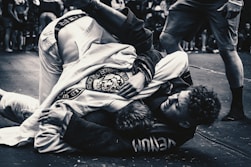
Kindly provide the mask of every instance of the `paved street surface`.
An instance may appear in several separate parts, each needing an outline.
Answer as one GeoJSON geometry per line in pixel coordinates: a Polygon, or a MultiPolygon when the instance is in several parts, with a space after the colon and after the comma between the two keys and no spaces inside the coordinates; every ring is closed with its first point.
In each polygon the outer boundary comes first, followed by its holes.
{"type": "MultiPolygon", "coordinates": [[[[251,166],[251,120],[238,122],[227,122],[217,121],[212,127],[206,127],[200,126],[197,131],[194,138],[188,142],[175,152],[168,154],[149,156],[106,157],[102,156],[94,156],[77,154],[39,154],[32,149],[32,146],[28,146],[19,148],[15,148],[4,146],[0,146],[0,167],[88,167],[133,166],[142,166],[146,167],[155,166],[159,167],[163,166],[178,167],[246,167],[251,166]]],[[[0,88],[10,91],[27,94],[38,98],[38,82],[39,64],[38,55],[33,52],[5,53],[0,50],[0,88]]],[[[231,98],[228,84],[224,72],[224,66],[219,54],[189,54],[190,68],[195,85],[202,84],[207,86],[217,92],[222,102],[222,108],[219,119],[226,115],[229,109],[231,98]]],[[[243,53],[240,55],[244,64],[245,75],[244,96],[244,107],[246,115],[251,119],[251,54],[243,53]]],[[[0,127],[8,123],[6,119],[0,118],[0,127]]]]}

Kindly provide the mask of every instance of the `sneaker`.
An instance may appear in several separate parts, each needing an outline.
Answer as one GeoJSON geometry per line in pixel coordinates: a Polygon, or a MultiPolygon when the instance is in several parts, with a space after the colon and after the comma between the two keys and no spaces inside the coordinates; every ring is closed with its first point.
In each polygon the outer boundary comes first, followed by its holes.
{"type": "Polygon", "coordinates": [[[204,53],[206,52],[206,47],[202,47],[201,51],[204,53]]]}
{"type": "Polygon", "coordinates": [[[7,48],[6,47],[5,52],[9,53],[13,52],[13,50],[9,48],[7,48]]]}

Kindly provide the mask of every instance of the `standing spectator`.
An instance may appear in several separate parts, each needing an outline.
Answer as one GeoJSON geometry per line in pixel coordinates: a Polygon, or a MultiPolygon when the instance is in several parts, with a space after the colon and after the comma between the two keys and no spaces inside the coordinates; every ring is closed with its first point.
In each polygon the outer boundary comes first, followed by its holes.
{"type": "Polygon", "coordinates": [[[159,5],[158,5],[153,8],[151,13],[148,14],[148,16],[145,21],[145,27],[149,29],[153,32],[153,42],[155,49],[161,51],[160,45],[159,42],[159,36],[163,28],[165,21],[165,17],[164,12],[159,5]]]}
{"type": "Polygon", "coordinates": [[[207,44],[207,38],[208,40],[207,35],[208,30],[207,29],[203,29],[203,31],[201,33],[201,50],[202,52],[206,52],[207,44]]]}
{"type": "Polygon", "coordinates": [[[10,41],[11,37],[12,27],[13,25],[11,20],[11,16],[9,15],[8,8],[9,0],[1,0],[0,3],[1,10],[0,21],[0,25],[3,26],[4,30],[4,40],[3,44],[4,46],[4,50],[7,52],[13,52],[13,50],[11,48],[11,44],[10,46],[11,39],[10,41]]]}
{"type": "Polygon", "coordinates": [[[13,47],[15,47],[15,45],[18,50],[22,50],[23,48],[24,41],[23,36],[23,34],[26,28],[27,19],[28,15],[29,5],[28,0],[14,0],[14,3],[10,3],[9,9],[9,13],[10,13],[13,19],[13,27],[14,31],[13,38],[12,43],[13,41],[13,47]]]}
{"type": "Polygon", "coordinates": [[[219,53],[219,52],[216,39],[211,31],[210,33],[209,31],[207,38],[208,36],[207,41],[207,52],[212,53],[219,53]]]}
{"type": "Polygon", "coordinates": [[[249,52],[250,54],[251,50],[251,26],[249,22],[246,22],[245,25],[246,26],[242,29],[241,30],[239,34],[239,41],[238,46],[239,44],[239,49],[242,51],[249,52]]]}
{"type": "Polygon", "coordinates": [[[25,50],[33,50],[37,51],[38,35],[38,30],[39,24],[38,19],[39,9],[40,1],[38,0],[28,0],[29,4],[29,8],[26,27],[25,38],[25,50]]]}
{"type": "Polygon", "coordinates": [[[184,39],[190,41],[205,20],[208,20],[215,38],[217,42],[220,53],[225,65],[226,76],[228,80],[232,94],[232,99],[230,111],[223,119],[223,121],[228,121],[241,120],[246,118],[244,114],[243,107],[243,90],[244,78],[243,65],[241,60],[237,52],[236,48],[238,37],[238,29],[240,18],[240,13],[242,8],[244,4],[243,0],[177,0],[169,9],[169,13],[167,21],[160,38],[162,46],[166,49],[167,53],[171,53],[178,50],[182,50],[179,43],[184,39]]]}
{"type": "Polygon", "coordinates": [[[184,40],[182,42],[182,46],[183,50],[185,50],[187,52],[191,53],[191,51],[193,51],[197,50],[195,47],[195,37],[190,41],[188,42],[184,40]]]}

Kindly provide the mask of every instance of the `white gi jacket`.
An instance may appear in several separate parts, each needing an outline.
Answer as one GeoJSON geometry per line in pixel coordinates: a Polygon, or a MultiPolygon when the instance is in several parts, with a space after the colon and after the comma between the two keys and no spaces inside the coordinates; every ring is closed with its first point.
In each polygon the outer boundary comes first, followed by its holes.
{"type": "MultiPolygon", "coordinates": [[[[176,52],[165,57],[156,65],[154,78],[147,87],[131,100],[128,100],[115,94],[110,94],[98,91],[86,90],[85,80],[92,74],[103,67],[126,70],[130,70],[137,55],[133,46],[118,43],[115,38],[98,25],[96,21],[87,16],[79,19],[70,24],[65,27],[70,29],[76,34],[76,43],[79,53],[79,59],[69,64],[63,64],[58,53],[57,44],[55,39],[54,30],[57,20],[49,24],[42,33],[40,39],[39,51],[41,66],[40,80],[44,82],[40,87],[40,91],[41,95],[40,100],[42,103],[33,115],[23,122],[20,127],[9,128],[5,130],[5,128],[0,130],[0,144],[15,145],[28,141],[28,139],[35,137],[35,146],[39,152],[58,152],[74,150],[62,141],[62,133],[63,129],[50,125],[39,125],[38,120],[42,109],[48,108],[58,103],[68,105],[83,116],[87,112],[94,111],[99,107],[104,107],[108,110],[113,111],[120,109],[135,99],[140,99],[149,96],[157,90],[162,83],[179,76],[188,70],[188,59],[186,53],[182,52],[176,52]],[[73,88],[84,88],[81,94],[72,100],[64,99],[59,100],[54,103],[54,101],[62,91],[71,89],[73,88]],[[8,135],[4,134],[8,131],[8,135]]],[[[64,17],[73,14],[80,13],[83,11],[78,10],[69,12],[64,17]]],[[[127,76],[130,77],[131,73],[127,71],[127,76]]]]}

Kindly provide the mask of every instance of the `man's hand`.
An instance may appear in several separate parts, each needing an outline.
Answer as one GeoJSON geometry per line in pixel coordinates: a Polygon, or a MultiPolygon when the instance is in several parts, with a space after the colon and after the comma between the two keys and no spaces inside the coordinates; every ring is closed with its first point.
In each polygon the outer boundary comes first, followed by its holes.
{"type": "Polygon", "coordinates": [[[231,0],[230,0],[217,10],[217,11],[221,12],[223,16],[227,19],[231,19],[234,18],[241,12],[243,4],[243,1],[231,0]]]}
{"type": "Polygon", "coordinates": [[[54,109],[46,109],[44,110],[43,110],[41,115],[39,119],[39,123],[40,122],[43,124],[50,124],[55,125],[61,127],[63,123],[63,121],[65,117],[66,112],[62,111],[64,110],[54,109]]]}
{"type": "Polygon", "coordinates": [[[127,99],[132,97],[138,94],[144,87],[145,81],[145,77],[143,73],[142,72],[138,72],[138,73],[134,75],[123,85],[118,93],[118,95],[123,96],[121,97],[127,98],[127,99]]]}

